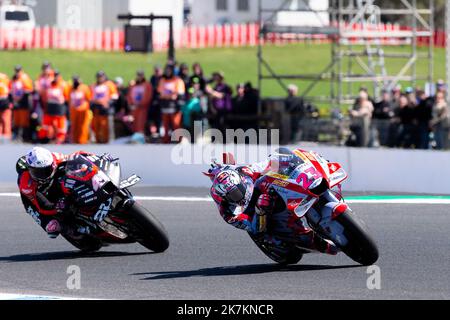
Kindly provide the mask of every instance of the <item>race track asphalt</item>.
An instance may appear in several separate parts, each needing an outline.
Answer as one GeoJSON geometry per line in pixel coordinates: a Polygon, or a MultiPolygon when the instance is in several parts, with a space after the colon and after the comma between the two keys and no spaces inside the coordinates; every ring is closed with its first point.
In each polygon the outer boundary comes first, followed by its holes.
{"type": "MultiPolygon", "coordinates": [[[[95,254],[84,256],[63,239],[49,240],[45,234],[24,211],[19,199],[14,197],[0,197],[0,293],[40,294],[87,298],[124,299],[345,299],[450,299],[450,274],[447,269],[450,258],[450,211],[448,205],[368,204],[353,204],[352,208],[366,221],[379,245],[380,258],[377,264],[381,272],[381,290],[368,290],[367,285],[368,274],[366,267],[361,267],[341,253],[336,257],[309,253],[297,266],[281,267],[273,263],[260,252],[245,233],[226,225],[221,219],[212,202],[145,201],[141,202],[162,221],[170,234],[171,245],[168,251],[162,254],[151,254],[138,244],[108,247],[95,254]],[[81,290],[71,290],[67,288],[68,266],[77,265],[81,271],[81,290]]],[[[207,196],[205,189],[151,188],[135,188],[134,193],[140,196],[207,196]]],[[[1,192],[17,190],[3,186],[1,192]]]]}

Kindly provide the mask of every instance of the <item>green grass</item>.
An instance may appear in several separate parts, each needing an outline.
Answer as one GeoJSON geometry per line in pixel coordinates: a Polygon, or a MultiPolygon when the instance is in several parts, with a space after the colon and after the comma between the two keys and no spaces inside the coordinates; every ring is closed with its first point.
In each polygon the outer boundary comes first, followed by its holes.
{"type": "MultiPolygon", "coordinates": [[[[26,71],[34,78],[38,75],[41,63],[46,60],[51,61],[56,68],[60,70],[66,79],[70,78],[72,74],[78,74],[88,83],[94,81],[94,73],[102,68],[112,78],[120,75],[127,81],[133,78],[137,69],[145,69],[149,75],[154,64],[164,64],[166,57],[166,53],[156,53],[151,55],[95,52],[80,52],[56,50],[35,50],[31,51],[6,51],[0,52],[0,72],[11,73],[14,65],[19,64],[23,65],[26,71]]],[[[234,86],[241,82],[251,81],[256,87],[257,79],[257,65],[256,48],[252,47],[234,48],[179,50],[177,54],[177,61],[189,63],[201,62],[207,75],[219,70],[224,71],[228,83],[234,86]]],[[[278,73],[286,74],[301,73],[318,73],[330,62],[330,45],[324,44],[323,45],[304,43],[281,46],[268,46],[264,48],[264,55],[266,59],[278,73]]],[[[445,49],[435,49],[435,79],[445,78],[445,49]]],[[[263,89],[263,96],[285,96],[284,90],[274,81],[265,81],[263,89]]],[[[312,95],[329,95],[330,86],[325,82],[313,88],[312,95]]],[[[398,72],[407,60],[398,59],[393,63],[386,63],[389,73],[398,72]]],[[[417,66],[418,74],[427,74],[427,61],[420,61],[417,66]]],[[[301,81],[292,81],[304,89],[309,82],[301,81]]],[[[398,47],[389,50],[408,52],[409,48],[398,47]]],[[[424,47],[421,51],[428,50],[424,47]]]]}

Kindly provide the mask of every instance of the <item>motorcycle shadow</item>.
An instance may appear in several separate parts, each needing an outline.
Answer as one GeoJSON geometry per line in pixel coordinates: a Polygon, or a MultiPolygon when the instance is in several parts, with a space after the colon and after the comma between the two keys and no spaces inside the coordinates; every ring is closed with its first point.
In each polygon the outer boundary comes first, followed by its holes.
{"type": "Polygon", "coordinates": [[[199,277],[230,276],[237,275],[244,275],[259,274],[275,272],[290,272],[313,271],[339,269],[354,268],[360,268],[362,265],[345,265],[341,266],[321,265],[296,265],[284,266],[277,264],[258,264],[254,265],[249,265],[231,266],[207,268],[195,270],[160,272],[155,272],[135,273],[130,275],[139,276],[149,276],[141,279],[142,280],[156,280],[180,278],[199,277]]]}
{"type": "Polygon", "coordinates": [[[64,251],[60,252],[52,252],[38,253],[15,255],[7,257],[0,257],[0,262],[31,262],[46,261],[65,260],[82,259],[97,258],[120,257],[124,257],[146,255],[154,254],[154,252],[146,251],[148,252],[132,252],[102,251],[91,253],[85,253],[78,251],[64,251]]]}

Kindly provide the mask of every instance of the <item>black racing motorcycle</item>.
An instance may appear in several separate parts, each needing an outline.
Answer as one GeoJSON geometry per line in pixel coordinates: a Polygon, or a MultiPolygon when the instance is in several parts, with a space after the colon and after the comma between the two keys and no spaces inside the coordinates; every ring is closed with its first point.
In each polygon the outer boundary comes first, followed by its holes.
{"type": "Polygon", "coordinates": [[[169,246],[169,238],[167,232],[161,223],[145,208],[134,200],[129,188],[137,184],[141,179],[135,175],[121,181],[121,167],[117,159],[113,159],[109,156],[83,155],[79,154],[70,157],[65,166],[65,176],[63,180],[63,191],[67,196],[65,200],[66,207],[61,215],[65,225],[71,226],[67,232],[63,232],[62,236],[74,246],[84,252],[94,252],[99,250],[104,246],[112,244],[121,244],[138,243],[150,250],[156,252],[164,252],[169,246]]]}

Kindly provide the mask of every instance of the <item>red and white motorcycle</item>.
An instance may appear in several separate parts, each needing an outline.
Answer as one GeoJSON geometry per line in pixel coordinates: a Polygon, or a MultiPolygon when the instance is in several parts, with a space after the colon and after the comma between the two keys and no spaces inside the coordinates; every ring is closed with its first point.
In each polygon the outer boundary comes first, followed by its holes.
{"type": "MultiPolygon", "coordinates": [[[[379,255],[377,245],[370,235],[365,224],[344,202],[341,191],[341,184],[349,177],[339,163],[330,163],[316,152],[310,152],[299,149],[292,151],[286,148],[282,148],[277,151],[277,157],[289,159],[287,163],[272,162],[263,175],[270,185],[269,189],[276,197],[284,202],[284,207],[291,214],[301,218],[305,217],[310,228],[324,239],[331,241],[343,252],[353,260],[363,265],[373,265],[378,259],[379,255]],[[333,210],[322,210],[330,202],[343,204],[338,206],[333,210]]],[[[275,237],[281,240],[282,245],[275,245],[249,233],[250,236],[257,246],[271,259],[281,264],[295,264],[299,262],[304,254],[312,252],[300,246],[298,239],[275,237]]],[[[234,157],[229,154],[224,156],[224,162],[228,165],[235,165],[234,157]]]]}

